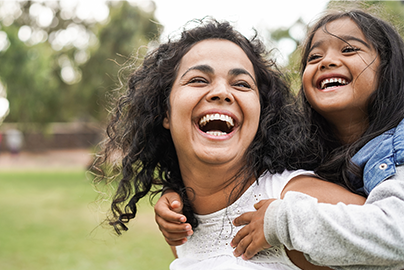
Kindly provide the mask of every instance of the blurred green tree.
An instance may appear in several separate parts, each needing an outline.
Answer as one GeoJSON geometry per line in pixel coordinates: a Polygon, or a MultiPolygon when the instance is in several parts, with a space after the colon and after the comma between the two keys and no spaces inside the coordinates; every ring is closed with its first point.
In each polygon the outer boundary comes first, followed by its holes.
{"type": "Polygon", "coordinates": [[[4,122],[47,124],[51,122],[63,122],[81,120],[103,120],[107,113],[105,106],[107,97],[106,92],[116,87],[116,77],[121,65],[140,47],[159,37],[159,26],[154,16],[154,5],[147,10],[125,1],[100,2],[104,4],[97,6],[98,10],[91,11],[92,7],[79,6],[87,1],[0,1],[0,80],[7,90],[7,98],[10,103],[10,112],[4,122]]]}
{"type": "Polygon", "coordinates": [[[77,110],[82,116],[91,117],[100,120],[106,119],[106,110],[109,100],[108,95],[112,89],[119,87],[120,83],[117,76],[118,72],[124,71],[124,66],[133,64],[134,57],[142,57],[147,51],[145,44],[158,39],[160,30],[154,19],[153,14],[145,14],[145,12],[137,8],[131,8],[127,2],[120,2],[111,10],[110,21],[107,26],[99,27],[96,32],[99,42],[97,47],[91,53],[91,57],[82,67],[82,81],[76,85],[75,98],[85,100],[85,102],[79,102],[77,110]],[[81,89],[87,89],[84,94],[81,89]]]}

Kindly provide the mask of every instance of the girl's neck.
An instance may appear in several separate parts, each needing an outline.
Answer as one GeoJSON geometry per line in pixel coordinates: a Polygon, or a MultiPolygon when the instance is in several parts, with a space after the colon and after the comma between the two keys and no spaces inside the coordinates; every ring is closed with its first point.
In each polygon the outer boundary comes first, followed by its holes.
{"type": "Polygon", "coordinates": [[[367,129],[369,124],[368,119],[368,118],[355,119],[345,118],[339,118],[338,121],[333,121],[331,122],[335,129],[336,134],[343,144],[349,144],[353,143],[359,139],[367,129]]]}

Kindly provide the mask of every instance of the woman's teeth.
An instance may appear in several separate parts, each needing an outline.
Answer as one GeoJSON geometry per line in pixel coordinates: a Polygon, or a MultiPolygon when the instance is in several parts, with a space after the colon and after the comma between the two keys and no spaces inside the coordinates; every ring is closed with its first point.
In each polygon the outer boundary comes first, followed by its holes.
{"type": "Polygon", "coordinates": [[[227,133],[219,131],[208,131],[205,133],[215,136],[222,136],[227,134],[227,133]]]}
{"type": "MultiPolygon", "coordinates": [[[[199,122],[200,127],[204,127],[205,125],[211,121],[218,120],[226,122],[228,128],[230,128],[234,126],[234,122],[232,118],[230,116],[222,114],[218,114],[209,114],[202,117],[199,122]]],[[[210,134],[209,132],[205,132],[210,134]]]]}

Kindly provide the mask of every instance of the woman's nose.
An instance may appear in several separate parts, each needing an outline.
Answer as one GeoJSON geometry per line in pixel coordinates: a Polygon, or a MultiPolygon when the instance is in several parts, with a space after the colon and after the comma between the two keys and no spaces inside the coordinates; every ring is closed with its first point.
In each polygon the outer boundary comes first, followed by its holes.
{"type": "Polygon", "coordinates": [[[223,83],[213,85],[211,90],[208,94],[207,97],[208,101],[228,102],[229,103],[233,102],[234,100],[234,98],[232,94],[229,86],[223,83]]]}

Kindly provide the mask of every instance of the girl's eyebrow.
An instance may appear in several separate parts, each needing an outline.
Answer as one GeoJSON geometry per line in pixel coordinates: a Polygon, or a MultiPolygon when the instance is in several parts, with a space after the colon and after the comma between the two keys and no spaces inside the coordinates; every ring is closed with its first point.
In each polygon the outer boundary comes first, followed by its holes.
{"type": "MultiPolygon", "coordinates": [[[[371,47],[368,43],[361,39],[350,35],[341,35],[343,36],[331,35],[336,38],[337,38],[342,41],[347,42],[345,43],[349,44],[349,41],[357,41],[361,43],[367,47],[367,48],[371,49],[371,47]]],[[[321,46],[322,42],[323,43],[325,42],[322,40],[319,41],[314,43],[311,47],[309,51],[310,52],[315,48],[321,46]]]]}
{"type": "MultiPolygon", "coordinates": [[[[193,70],[197,70],[202,72],[212,74],[214,73],[214,69],[211,66],[207,65],[199,65],[191,67],[184,72],[181,77],[182,78],[189,72],[193,70]]],[[[235,76],[243,74],[248,75],[253,81],[256,85],[256,82],[254,78],[247,70],[240,68],[234,68],[229,71],[228,74],[232,76],[235,76]]]]}

